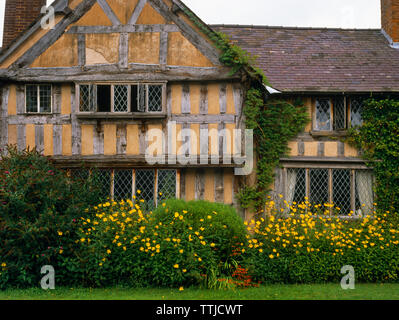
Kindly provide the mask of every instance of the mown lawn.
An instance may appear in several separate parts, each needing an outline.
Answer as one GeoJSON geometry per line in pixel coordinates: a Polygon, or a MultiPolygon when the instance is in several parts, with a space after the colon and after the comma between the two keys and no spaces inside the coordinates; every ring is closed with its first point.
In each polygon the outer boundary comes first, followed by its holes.
{"type": "Polygon", "coordinates": [[[61,288],[46,291],[38,288],[23,290],[12,290],[0,291],[0,300],[399,300],[399,284],[357,284],[355,290],[342,290],[339,284],[326,284],[324,285],[273,285],[241,290],[232,290],[228,291],[220,290],[204,290],[191,288],[180,291],[177,289],[132,289],[120,288],[98,289],[61,288]]]}

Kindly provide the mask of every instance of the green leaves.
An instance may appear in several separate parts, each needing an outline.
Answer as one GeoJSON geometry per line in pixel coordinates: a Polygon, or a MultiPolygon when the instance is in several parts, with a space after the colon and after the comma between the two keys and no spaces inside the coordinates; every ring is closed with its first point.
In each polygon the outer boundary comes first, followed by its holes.
{"type": "Polygon", "coordinates": [[[292,104],[286,101],[278,100],[274,100],[266,101],[261,90],[254,88],[250,88],[247,93],[247,98],[245,103],[244,112],[246,119],[246,125],[248,129],[253,129],[255,138],[257,155],[258,159],[257,166],[257,185],[254,187],[245,186],[241,190],[237,197],[241,205],[245,208],[252,207],[259,210],[263,207],[266,197],[274,178],[274,169],[278,166],[280,158],[286,155],[288,148],[288,142],[295,137],[302,131],[309,120],[309,117],[302,101],[298,100],[292,104]]]}
{"type": "Polygon", "coordinates": [[[370,99],[365,104],[363,114],[364,124],[360,128],[350,129],[348,142],[352,144],[363,151],[365,160],[369,161],[369,165],[373,167],[376,180],[375,189],[379,211],[396,211],[399,207],[399,105],[399,101],[391,99],[370,99]]]}

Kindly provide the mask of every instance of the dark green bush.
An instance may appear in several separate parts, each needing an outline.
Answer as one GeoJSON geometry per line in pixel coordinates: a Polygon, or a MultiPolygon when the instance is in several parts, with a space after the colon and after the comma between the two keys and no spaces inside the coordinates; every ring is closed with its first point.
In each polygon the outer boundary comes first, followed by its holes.
{"type": "Polygon", "coordinates": [[[89,213],[84,210],[97,203],[101,200],[99,196],[100,191],[91,177],[83,181],[73,180],[67,176],[65,172],[57,169],[47,158],[40,155],[36,150],[19,152],[15,147],[10,147],[2,155],[0,163],[0,263],[6,266],[3,271],[3,276],[7,275],[9,285],[16,287],[38,286],[41,277],[40,270],[43,265],[53,265],[57,270],[56,274],[58,283],[68,283],[67,274],[63,274],[63,268],[57,268],[61,257],[72,255],[73,251],[75,235],[75,224],[78,218],[89,213]]]}

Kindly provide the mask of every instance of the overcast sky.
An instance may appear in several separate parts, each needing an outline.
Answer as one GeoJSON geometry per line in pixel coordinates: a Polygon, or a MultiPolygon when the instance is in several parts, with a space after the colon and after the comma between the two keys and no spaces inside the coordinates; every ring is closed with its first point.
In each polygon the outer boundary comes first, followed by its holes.
{"type": "MultiPolygon", "coordinates": [[[[209,24],[238,24],[284,26],[313,27],[363,28],[380,28],[380,0],[267,0],[182,0],[189,7],[205,22],[209,24]]],[[[4,9],[6,0],[0,0],[0,44],[2,40],[4,9]]],[[[52,0],[47,0],[50,4],[52,0]]]]}

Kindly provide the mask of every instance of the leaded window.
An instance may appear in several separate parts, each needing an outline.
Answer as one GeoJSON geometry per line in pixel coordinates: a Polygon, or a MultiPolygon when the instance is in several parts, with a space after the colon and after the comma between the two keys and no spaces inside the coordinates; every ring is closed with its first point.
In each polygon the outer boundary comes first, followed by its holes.
{"type": "Polygon", "coordinates": [[[316,102],[316,118],[315,129],[319,131],[328,131],[332,129],[331,124],[331,104],[330,99],[323,98],[321,99],[317,99],[316,102]]]}
{"type": "Polygon", "coordinates": [[[79,108],[80,112],[104,112],[125,113],[130,112],[147,113],[158,113],[163,111],[165,86],[164,84],[81,84],[79,87],[79,108]]]}
{"type": "Polygon", "coordinates": [[[360,96],[335,96],[337,97],[327,98],[325,97],[316,99],[315,110],[313,121],[314,123],[313,127],[315,131],[330,131],[334,130],[336,131],[345,130],[349,128],[362,125],[362,114],[364,101],[364,97],[360,96]]]}
{"type": "Polygon", "coordinates": [[[341,130],[346,129],[346,101],[345,97],[341,96],[342,97],[337,97],[334,99],[334,103],[333,107],[334,111],[334,130],[341,130]]]}
{"type": "Polygon", "coordinates": [[[48,84],[42,84],[38,85],[25,85],[25,95],[26,113],[51,113],[52,107],[52,86],[48,84]]]}
{"type": "Polygon", "coordinates": [[[360,97],[352,97],[350,101],[350,115],[351,127],[361,126],[363,122],[362,119],[363,103],[363,99],[360,97]]]}
{"type": "Polygon", "coordinates": [[[323,168],[286,168],[286,184],[285,199],[290,203],[303,203],[307,198],[310,204],[315,205],[334,204],[334,208],[342,215],[346,215],[351,212],[357,214],[370,214],[373,210],[374,195],[373,188],[373,177],[372,170],[323,168]]]}
{"type": "Polygon", "coordinates": [[[133,199],[133,195],[136,195],[135,201],[145,200],[139,204],[147,211],[152,210],[166,200],[178,197],[177,189],[178,171],[173,169],[89,169],[83,168],[81,169],[74,169],[70,170],[72,178],[77,179],[83,183],[90,175],[94,175],[95,180],[101,188],[101,195],[103,199],[113,199],[117,201],[128,199],[133,199]]]}

